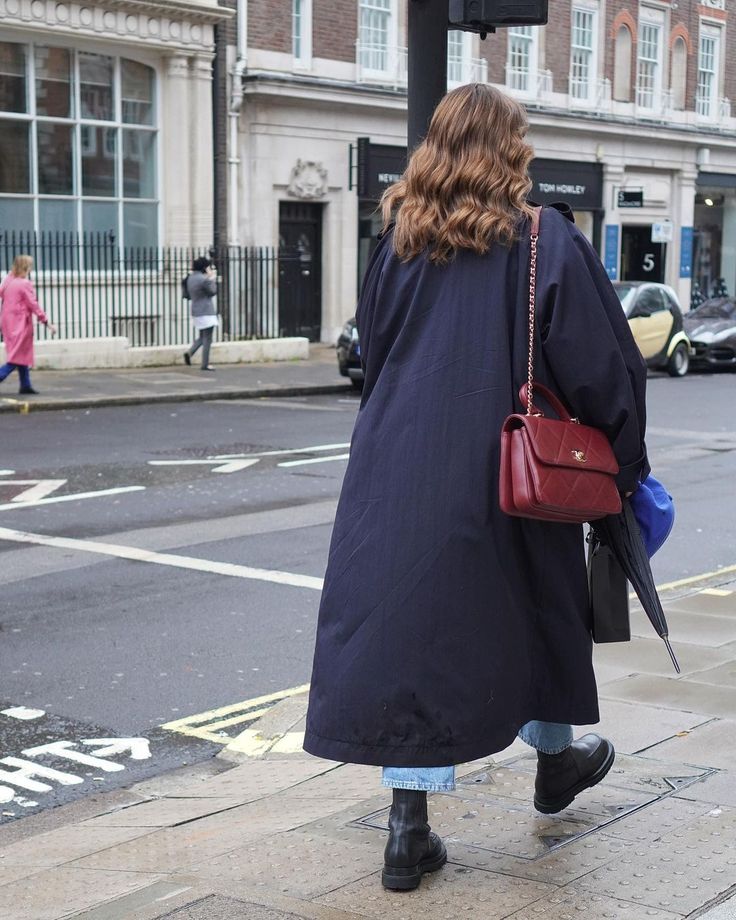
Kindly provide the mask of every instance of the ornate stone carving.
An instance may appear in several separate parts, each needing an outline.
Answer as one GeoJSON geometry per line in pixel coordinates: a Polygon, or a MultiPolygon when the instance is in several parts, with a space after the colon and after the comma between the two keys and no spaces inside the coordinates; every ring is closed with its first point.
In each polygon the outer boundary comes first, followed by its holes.
{"type": "Polygon", "coordinates": [[[321,163],[313,161],[303,161],[299,159],[291,172],[289,184],[287,192],[290,196],[302,199],[315,199],[323,197],[327,190],[327,171],[321,163]]]}

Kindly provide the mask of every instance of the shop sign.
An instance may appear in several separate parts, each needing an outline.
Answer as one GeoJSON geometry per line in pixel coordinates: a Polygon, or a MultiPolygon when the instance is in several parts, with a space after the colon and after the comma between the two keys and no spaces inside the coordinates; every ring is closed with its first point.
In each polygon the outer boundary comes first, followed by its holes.
{"type": "Polygon", "coordinates": [[[406,166],[407,152],[406,147],[371,143],[369,138],[358,138],[357,145],[357,192],[359,198],[377,202],[388,187],[400,179],[406,166]]]}
{"type": "Polygon", "coordinates": [[[669,243],[673,241],[674,237],[674,229],[672,221],[669,218],[664,220],[652,223],[651,240],[654,243],[669,243]]]}
{"type": "Polygon", "coordinates": [[[694,227],[681,227],[681,234],[680,261],[680,278],[692,278],[692,259],[693,251],[694,231],[694,227]]]}
{"type": "Polygon", "coordinates": [[[606,225],[605,230],[604,264],[607,274],[611,280],[616,280],[618,271],[619,233],[619,229],[618,225],[606,225]]]}
{"type": "Polygon", "coordinates": [[[598,163],[575,163],[564,160],[536,159],[531,163],[529,170],[533,183],[533,187],[530,197],[537,205],[548,205],[559,202],[565,202],[575,210],[596,210],[602,208],[602,165],[598,163]]]}
{"type": "Polygon", "coordinates": [[[643,208],[643,190],[619,190],[617,196],[617,205],[619,209],[636,208],[643,208]]]}

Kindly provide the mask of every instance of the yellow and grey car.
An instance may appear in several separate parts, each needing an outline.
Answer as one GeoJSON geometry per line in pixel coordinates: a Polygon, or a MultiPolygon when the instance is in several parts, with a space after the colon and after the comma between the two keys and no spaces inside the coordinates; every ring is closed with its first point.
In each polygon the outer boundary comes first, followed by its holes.
{"type": "Polygon", "coordinates": [[[631,281],[614,282],[614,286],[621,302],[635,340],[648,366],[655,369],[666,370],[672,377],[682,377],[688,372],[692,350],[691,344],[683,327],[683,318],[676,294],[671,287],[658,283],[631,281]]]}

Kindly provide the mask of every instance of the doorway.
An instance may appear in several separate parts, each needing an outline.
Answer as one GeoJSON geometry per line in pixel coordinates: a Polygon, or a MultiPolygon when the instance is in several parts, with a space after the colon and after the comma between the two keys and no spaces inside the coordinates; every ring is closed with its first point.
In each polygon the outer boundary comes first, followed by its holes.
{"type": "Polygon", "coordinates": [[[646,281],[664,284],[666,255],[666,243],[652,243],[651,238],[652,229],[651,225],[639,226],[626,226],[622,226],[621,252],[621,280],[636,281],[646,281]]]}
{"type": "Polygon", "coordinates": [[[319,341],[321,328],[322,270],[322,205],[297,202],[282,202],[280,206],[279,225],[279,327],[281,336],[303,336],[314,342],[319,341]]]}

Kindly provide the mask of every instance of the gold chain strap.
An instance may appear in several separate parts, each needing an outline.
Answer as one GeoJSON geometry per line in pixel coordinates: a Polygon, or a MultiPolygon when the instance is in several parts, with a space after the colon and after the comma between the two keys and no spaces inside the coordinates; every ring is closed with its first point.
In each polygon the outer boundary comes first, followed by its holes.
{"type": "Polygon", "coordinates": [[[529,293],[529,337],[528,360],[527,403],[527,416],[535,414],[533,406],[533,360],[535,327],[536,285],[537,251],[538,234],[532,231],[530,238],[531,247],[529,293]]]}

